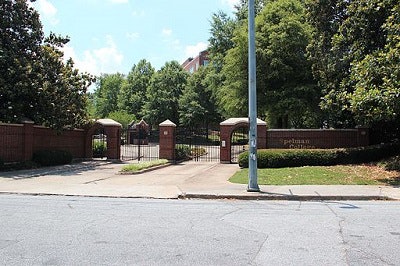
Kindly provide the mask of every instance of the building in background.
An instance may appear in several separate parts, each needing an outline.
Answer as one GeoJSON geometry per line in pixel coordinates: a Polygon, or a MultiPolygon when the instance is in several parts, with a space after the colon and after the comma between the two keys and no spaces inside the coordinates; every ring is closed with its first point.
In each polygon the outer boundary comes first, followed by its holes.
{"type": "Polygon", "coordinates": [[[189,73],[193,73],[197,71],[200,67],[200,66],[204,66],[208,65],[209,61],[208,55],[208,51],[206,50],[200,52],[199,55],[194,58],[191,57],[186,60],[182,65],[183,69],[189,72],[189,73]]]}

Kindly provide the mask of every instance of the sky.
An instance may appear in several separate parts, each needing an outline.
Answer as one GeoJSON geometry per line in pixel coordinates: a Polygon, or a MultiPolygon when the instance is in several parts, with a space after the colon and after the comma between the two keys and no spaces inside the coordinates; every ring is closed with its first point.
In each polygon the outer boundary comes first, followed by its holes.
{"type": "Polygon", "coordinates": [[[194,57],[207,48],[212,14],[221,10],[229,15],[233,15],[233,6],[240,0],[37,0],[33,4],[34,8],[39,12],[44,31],[47,36],[51,32],[65,36],[69,36],[71,40],[64,48],[65,57],[74,59],[76,68],[83,72],[88,72],[97,76],[104,73],[117,73],[128,74],[132,67],[142,59],[146,59],[157,71],[168,61],[175,60],[182,64],[188,57],[194,57]]]}

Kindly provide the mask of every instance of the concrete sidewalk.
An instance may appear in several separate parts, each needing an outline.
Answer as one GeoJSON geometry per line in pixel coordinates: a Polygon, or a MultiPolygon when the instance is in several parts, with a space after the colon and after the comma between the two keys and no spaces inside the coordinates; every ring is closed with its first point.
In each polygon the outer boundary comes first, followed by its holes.
{"type": "Polygon", "coordinates": [[[90,161],[65,166],[9,172],[0,172],[0,193],[5,193],[39,195],[61,195],[107,197],[155,198],[170,199],[188,199],[192,198],[215,199],[281,200],[400,200],[400,188],[387,186],[260,186],[261,192],[246,192],[247,185],[229,183],[228,179],[239,169],[238,165],[201,162],[186,162],[134,175],[120,175],[119,171],[125,163],[113,163],[105,161],[90,161]]]}

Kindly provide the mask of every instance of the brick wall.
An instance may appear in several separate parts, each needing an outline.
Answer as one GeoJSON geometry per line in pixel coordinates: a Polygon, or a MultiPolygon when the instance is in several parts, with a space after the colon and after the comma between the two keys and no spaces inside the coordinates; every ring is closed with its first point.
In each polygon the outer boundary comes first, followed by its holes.
{"type": "Polygon", "coordinates": [[[267,148],[307,149],[324,148],[342,148],[366,146],[369,146],[369,132],[367,128],[358,128],[356,129],[326,129],[328,130],[312,129],[281,130],[273,129],[267,130],[267,148]]]}
{"type": "Polygon", "coordinates": [[[31,160],[33,152],[44,149],[58,149],[70,151],[75,158],[85,158],[85,148],[86,132],[83,130],[78,130],[64,131],[60,134],[53,130],[48,128],[33,125],[32,123],[18,124],[0,124],[0,157],[6,162],[14,162],[31,160]]]}
{"type": "Polygon", "coordinates": [[[33,152],[40,150],[47,149],[55,149],[68,151],[72,154],[74,158],[85,158],[85,147],[86,133],[84,130],[76,129],[77,130],[64,131],[59,134],[55,131],[48,128],[43,127],[39,126],[34,126],[33,141],[33,152]]]}
{"type": "Polygon", "coordinates": [[[0,157],[6,162],[21,161],[24,156],[24,146],[20,144],[24,142],[24,125],[20,124],[0,124],[0,157]]]}

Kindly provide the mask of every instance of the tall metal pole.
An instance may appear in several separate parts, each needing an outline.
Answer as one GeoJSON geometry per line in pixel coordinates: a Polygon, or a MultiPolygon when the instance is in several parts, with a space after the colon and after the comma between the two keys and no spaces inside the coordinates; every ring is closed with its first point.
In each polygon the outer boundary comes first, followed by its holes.
{"type": "Polygon", "coordinates": [[[255,37],[255,5],[254,0],[249,0],[248,5],[248,51],[249,71],[248,76],[249,84],[249,175],[248,192],[259,192],[260,190],[258,185],[257,176],[257,109],[256,86],[256,60],[255,37]]]}

